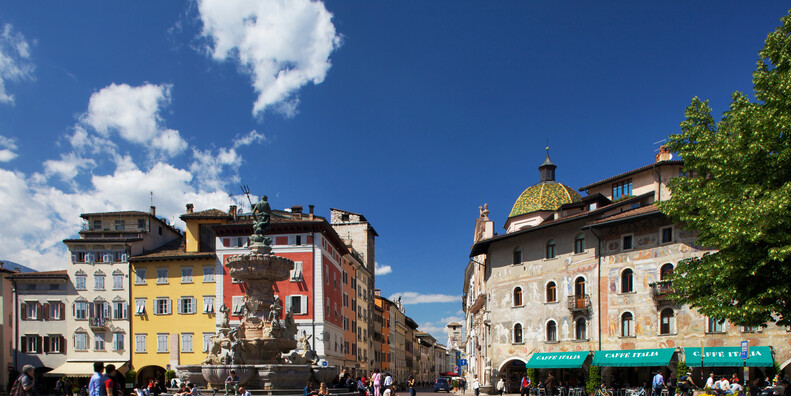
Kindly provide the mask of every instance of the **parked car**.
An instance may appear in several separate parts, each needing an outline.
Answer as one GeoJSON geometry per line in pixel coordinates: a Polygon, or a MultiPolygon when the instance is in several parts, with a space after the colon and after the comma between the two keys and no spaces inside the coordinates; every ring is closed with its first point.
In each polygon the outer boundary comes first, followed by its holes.
{"type": "Polygon", "coordinates": [[[437,392],[441,390],[444,390],[449,393],[450,391],[450,382],[448,378],[442,377],[436,379],[434,386],[434,392],[437,392]]]}

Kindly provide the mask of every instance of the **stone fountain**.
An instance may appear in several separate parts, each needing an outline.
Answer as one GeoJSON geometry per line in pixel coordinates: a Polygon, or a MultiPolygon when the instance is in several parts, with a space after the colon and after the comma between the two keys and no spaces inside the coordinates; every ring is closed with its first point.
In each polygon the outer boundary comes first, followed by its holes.
{"type": "Polygon", "coordinates": [[[318,359],[311,347],[304,330],[300,338],[301,352],[290,352],[297,347],[297,328],[292,312],[287,312],[284,320],[280,320],[283,305],[274,294],[273,284],[288,278],[295,264],[292,260],[272,254],[271,239],[265,235],[269,229],[272,212],[265,196],[260,200],[253,208],[254,231],[250,238],[249,253],[226,258],[224,265],[228,268],[231,277],[246,284],[246,294],[241,308],[243,317],[239,325],[232,329],[229,322],[230,310],[223,304],[219,309],[223,316],[219,331],[212,341],[208,356],[202,365],[188,366],[177,366],[181,379],[201,385],[208,384],[222,389],[226,377],[234,370],[239,377],[239,384],[249,388],[269,390],[302,388],[308,380],[323,381],[335,373],[336,367],[317,367],[318,359]]]}

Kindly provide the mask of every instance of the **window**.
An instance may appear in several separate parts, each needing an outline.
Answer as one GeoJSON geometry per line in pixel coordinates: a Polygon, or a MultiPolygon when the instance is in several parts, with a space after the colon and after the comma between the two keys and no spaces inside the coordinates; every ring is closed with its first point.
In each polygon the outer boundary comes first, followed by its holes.
{"type": "Polygon", "coordinates": [[[623,181],[612,184],[612,200],[614,201],[619,199],[625,197],[632,195],[632,180],[628,179],[623,181]]]}
{"type": "Polygon", "coordinates": [[[666,244],[664,243],[669,243],[673,242],[673,228],[674,227],[670,226],[661,229],[661,243],[666,244]]]}
{"type": "Polygon", "coordinates": [[[115,220],[114,224],[115,226],[115,230],[118,231],[123,231],[125,228],[125,220],[115,220]]]}
{"type": "Polygon", "coordinates": [[[49,353],[62,353],[62,342],[61,338],[63,338],[59,335],[53,335],[55,336],[51,336],[47,337],[49,344],[49,353]]]}
{"type": "Polygon", "coordinates": [[[197,307],[196,308],[197,303],[196,299],[190,296],[180,298],[177,302],[178,306],[178,314],[195,314],[197,307]]]}
{"type": "Polygon", "coordinates": [[[584,318],[580,318],[576,320],[575,325],[575,335],[577,340],[587,340],[587,326],[586,321],[584,318]]]}
{"type": "Polygon", "coordinates": [[[160,284],[167,284],[168,282],[168,268],[157,268],[157,283],[160,284]]]}
{"type": "Polygon", "coordinates": [[[185,352],[189,353],[193,352],[193,333],[182,333],[181,336],[181,352],[185,352]]]}
{"type": "Polygon", "coordinates": [[[586,248],[585,240],[585,236],[584,234],[580,234],[576,236],[574,244],[574,251],[576,254],[583,253],[585,253],[584,252],[586,248]]]}
{"type": "Polygon", "coordinates": [[[669,280],[669,276],[673,273],[673,269],[674,269],[673,265],[669,263],[665,263],[660,269],[660,280],[669,280]]]}
{"type": "Polygon", "coordinates": [[[98,274],[94,274],[94,275],[95,287],[94,285],[95,290],[104,290],[105,288],[105,275],[102,273],[98,274]]]}
{"type": "Polygon", "coordinates": [[[50,308],[49,316],[50,320],[63,320],[62,303],[58,301],[50,301],[49,304],[49,310],[50,308]]]}
{"type": "Polygon", "coordinates": [[[204,296],[203,299],[203,313],[213,313],[214,311],[215,296],[204,296]]]}
{"type": "Polygon", "coordinates": [[[102,229],[102,223],[100,219],[96,220],[93,220],[93,228],[94,230],[98,230],[102,229]]]}
{"type": "Polygon", "coordinates": [[[302,280],[303,278],[303,263],[300,261],[296,261],[298,262],[294,262],[294,266],[293,270],[290,271],[290,281],[294,282],[298,282],[302,280]]]}
{"type": "Polygon", "coordinates": [[[88,318],[88,301],[76,301],[73,306],[73,315],[75,319],[81,319],[83,320],[88,318]]]}
{"type": "Polygon", "coordinates": [[[135,268],[135,284],[138,285],[145,284],[146,282],[146,269],[144,268],[135,268]]]}
{"type": "Polygon", "coordinates": [[[122,274],[114,274],[113,277],[113,290],[122,290],[123,288],[123,283],[124,275],[122,274]]]}
{"type": "Polygon", "coordinates": [[[556,302],[557,300],[557,290],[555,281],[551,281],[547,283],[546,290],[546,302],[556,302]]]}
{"type": "Polygon", "coordinates": [[[215,267],[213,266],[204,266],[203,269],[203,282],[215,282],[215,267]]]}
{"type": "Polygon", "coordinates": [[[347,294],[345,293],[343,293],[342,297],[342,301],[343,307],[349,307],[349,299],[347,294]]]}
{"type": "Polygon", "coordinates": [[[512,264],[521,264],[522,260],[522,252],[520,247],[516,247],[513,251],[513,259],[512,264]]]}
{"type": "Polygon", "coordinates": [[[551,320],[547,322],[546,329],[546,341],[549,342],[556,342],[557,340],[557,327],[555,321],[551,320]]]}
{"type": "Polygon", "coordinates": [[[672,334],[675,329],[675,317],[674,312],[671,308],[667,308],[662,310],[660,314],[660,334],[672,334]]]}
{"type": "Polygon", "coordinates": [[[154,315],[162,315],[171,314],[171,300],[168,298],[158,298],[154,300],[154,315]]]}
{"type": "Polygon", "coordinates": [[[41,347],[41,338],[35,335],[26,335],[28,336],[23,336],[21,341],[22,347],[22,352],[27,353],[40,353],[42,348],[41,347]]]}
{"type": "Polygon", "coordinates": [[[140,230],[145,230],[146,228],[146,223],[145,218],[141,218],[137,220],[137,228],[140,230]]]}
{"type": "Polygon", "coordinates": [[[549,240],[546,245],[546,253],[545,258],[548,259],[552,259],[556,257],[556,248],[555,250],[556,245],[554,240],[549,240]]]}
{"type": "Polygon", "coordinates": [[[629,293],[633,292],[633,271],[628,268],[622,272],[621,277],[621,293],[629,293]]]}
{"type": "Polygon", "coordinates": [[[146,299],[144,298],[136,298],[135,301],[135,315],[145,315],[146,313],[146,299]]]}
{"type": "Polygon", "coordinates": [[[232,299],[232,312],[230,312],[234,315],[241,315],[244,300],[244,296],[233,296],[232,299]]]}
{"type": "Polygon", "coordinates": [[[522,325],[518,323],[514,325],[513,336],[513,342],[516,343],[521,343],[523,342],[522,335],[522,325]]]}
{"type": "Polygon", "coordinates": [[[214,335],[214,333],[203,333],[203,347],[202,351],[204,352],[208,352],[212,344],[212,339],[214,335]]]}
{"type": "Polygon", "coordinates": [[[182,267],[181,270],[181,283],[193,283],[192,276],[192,267],[182,267]]]}
{"type": "Polygon", "coordinates": [[[627,250],[632,250],[633,248],[633,235],[629,234],[630,235],[624,235],[622,238],[622,250],[626,251],[627,250]]]}
{"type": "Polygon", "coordinates": [[[117,262],[126,262],[127,260],[127,255],[125,251],[116,251],[114,254],[114,261],[117,262]]]}
{"type": "Polygon", "coordinates": [[[86,333],[78,333],[74,334],[74,349],[80,351],[84,351],[88,349],[87,347],[88,341],[88,334],[86,333]]]}
{"type": "Polygon", "coordinates": [[[25,309],[26,319],[31,320],[38,320],[39,303],[35,301],[30,301],[24,304],[26,307],[25,309]]]}
{"type": "Polygon", "coordinates": [[[712,318],[708,318],[707,320],[708,324],[707,328],[707,332],[712,333],[722,333],[723,331],[723,327],[724,321],[716,321],[718,320],[712,318]]]}
{"type": "Polygon", "coordinates": [[[146,353],[146,341],[147,335],[145,334],[136,334],[135,337],[135,352],[140,353],[146,353]]]}
{"type": "Polygon", "coordinates": [[[168,334],[157,334],[157,352],[161,353],[166,352],[168,352],[168,334]]]}
{"type": "Polygon", "coordinates": [[[118,351],[123,351],[124,349],[124,334],[122,333],[118,333],[118,332],[113,334],[113,350],[118,351]]]}
{"type": "Polygon", "coordinates": [[[86,283],[87,277],[83,272],[82,274],[78,273],[76,274],[75,275],[75,289],[78,290],[87,290],[86,283]]]}
{"type": "Polygon", "coordinates": [[[124,301],[114,301],[113,304],[113,319],[127,319],[128,315],[128,304],[124,301]]]}
{"type": "Polygon", "coordinates": [[[747,333],[756,333],[761,331],[761,327],[759,326],[746,326],[742,327],[742,332],[747,333]]]}
{"type": "Polygon", "coordinates": [[[302,236],[300,235],[296,235],[295,238],[295,245],[302,245],[302,236]]]}
{"type": "Polygon", "coordinates": [[[104,350],[105,348],[105,334],[103,333],[96,333],[94,336],[94,342],[95,340],[94,346],[94,350],[104,350]]]}
{"type": "Polygon", "coordinates": [[[523,305],[522,296],[522,291],[521,287],[516,287],[513,291],[513,305],[516,307],[521,306],[523,305]]]}
{"type": "Polygon", "coordinates": [[[635,325],[633,316],[630,312],[626,312],[621,315],[621,332],[623,337],[635,337],[635,325]]]}

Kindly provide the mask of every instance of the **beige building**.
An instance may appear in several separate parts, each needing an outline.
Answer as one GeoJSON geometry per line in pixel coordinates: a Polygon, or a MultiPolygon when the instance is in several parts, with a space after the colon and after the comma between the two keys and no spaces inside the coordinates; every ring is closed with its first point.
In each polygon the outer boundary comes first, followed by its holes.
{"type": "MultiPolygon", "coordinates": [[[[470,371],[481,378],[505,376],[508,390],[514,391],[526,366],[541,370],[543,375],[552,370],[560,380],[583,381],[588,374],[583,368],[593,364],[601,366],[604,380],[634,383],[650,380],[650,371],[661,367],[668,374],[675,370],[675,362],[682,360],[691,366],[700,365],[700,345],[706,345],[706,356],[715,353],[732,354],[731,348],[738,347],[738,340],[749,339],[753,353],[773,354],[776,361],[786,366],[791,356],[788,330],[773,325],[760,329],[745,329],[709,320],[686,306],[675,306],[664,297],[672,286],[662,279],[683,259],[704,254],[706,250],[695,244],[695,235],[671,223],[658,210],[654,203],[669,198],[668,180],[681,175],[682,161],[673,161],[668,151],[662,150],[655,163],[580,188],[588,194],[583,197],[574,190],[555,181],[555,165],[547,158],[541,166],[539,183],[527,188],[517,200],[505,225],[507,232],[502,235],[492,236],[490,221],[484,211],[476,222],[474,243],[465,275],[464,304],[468,328],[466,340],[470,371]],[[654,356],[654,360],[637,356],[654,356]]],[[[739,359],[714,370],[731,373],[728,364],[741,364],[739,359]]],[[[748,365],[767,364],[749,360],[748,365]]]]}
{"type": "MultiPolygon", "coordinates": [[[[7,268],[5,262],[0,261],[0,334],[3,340],[15,340],[13,329],[15,321],[12,319],[15,317],[14,312],[13,286],[9,276],[16,272],[10,268],[7,268]]],[[[0,342],[0,367],[14,368],[14,352],[13,343],[9,342],[0,342]]],[[[9,375],[0,375],[0,389],[8,389],[9,375]]]]}

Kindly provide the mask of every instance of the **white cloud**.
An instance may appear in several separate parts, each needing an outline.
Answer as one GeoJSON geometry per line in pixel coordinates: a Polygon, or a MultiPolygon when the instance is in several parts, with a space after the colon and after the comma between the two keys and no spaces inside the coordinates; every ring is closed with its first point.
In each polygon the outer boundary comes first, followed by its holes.
{"type": "Polygon", "coordinates": [[[423,294],[416,292],[406,291],[408,292],[401,292],[393,294],[388,298],[394,302],[398,297],[402,298],[401,302],[405,305],[413,304],[434,303],[450,303],[461,302],[461,296],[456,296],[441,294],[423,294]]]}
{"type": "Polygon", "coordinates": [[[1,135],[0,136],[0,153],[0,162],[8,162],[14,159],[18,156],[14,151],[18,148],[15,143],[15,139],[5,137],[1,135]]]}
{"type": "Polygon", "coordinates": [[[387,265],[383,266],[380,266],[378,262],[375,262],[375,275],[377,276],[386,275],[392,273],[392,269],[391,266],[387,265]]]}
{"type": "MultiPolygon", "coordinates": [[[[160,153],[172,157],[187,149],[187,144],[176,130],[165,128],[159,112],[170,103],[170,97],[171,86],[150,84],[134,87],[127,84],[118,84],[114,83],[91,95],[87,111],[80,118],[82,124],[91,128],[104,138],[110,138],[114,132],[127,142],[135,143],[148,148],[151,153],[160,153]]],[[[84,129],[77,131],[71,139],[73,143],[85,145],[90,144],[83,133],[87,133],[84,129]]]]}
{"type": "Polygon", "coordinates": [[[258,115],[271,107],[288,116],[294,116],[298,102],[296,91],[308,83],[319,84],[323,81],[331,65],[329,58],[332,52],[340,46],[340,39],[332,22],[332,14],[327,11],[322,2],[307,0],[276,0],[258,1],[236,0],[198,0],[198,12],[203,24],[202,34],[209,42],[207,50],[216,61],[232,59],[238,62],[244,71],[251,75],[253,88],[259,95],[253,107],[253,114],[258,115]]]}
{"type": "Polygon", "coordinates": [[[81,157],[75,153],[69,153],[67,154],[62,154],[60,160],[48,160],[43,163],[46,176],[57,175],[63,180],[66,181],[70,180],[77,176],[80,169],[89,169],[96,165],[95,161],[81,157]]]}
{"type": "Polygon", "coordinates": [[[33,80],[34,65],[30,60],[31,55],[30,51],[30,47],[24,36],[20,33],[15,33],[12,24],[5,24],[0,33],[0,103],[14,104],[14,96],[6,92],[5,81],[10,81],[33,80]]]}
{"type": "Polygon", "coordinates": [[[194,173],[200,186],[211,189],[224,189],[228,183],[239,183],[238,170],[242,163],[242,157],[238,154],[237,149],[255,143],[265,141],[264,135],[253,130],[245,135],[237,135],[233,140],[233,146],[229,148],[220,148],[215,151],[209,149],[205,150],[193,149],[193,161],[190,165],[190,171],[194,173]]]}

